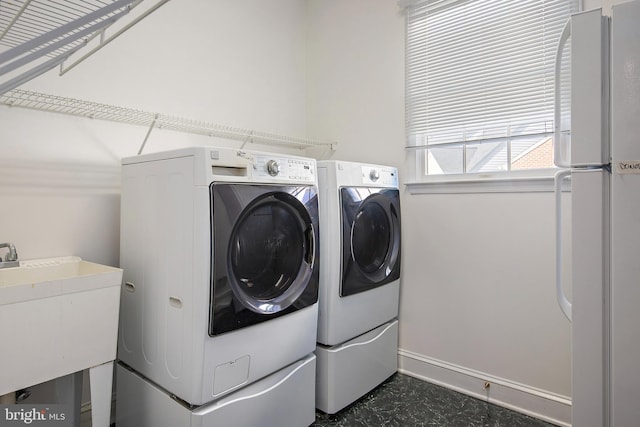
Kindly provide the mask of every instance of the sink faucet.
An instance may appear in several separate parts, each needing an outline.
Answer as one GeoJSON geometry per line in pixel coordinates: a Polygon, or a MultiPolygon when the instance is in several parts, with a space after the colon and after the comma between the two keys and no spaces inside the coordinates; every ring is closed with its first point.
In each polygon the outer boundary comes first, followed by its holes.
{"type": "Polygon", "coordinates": [[[8,252],[6,256],[4,262],[0,257],[0,268],[17,267],[19,266],[18,255],[15,246],[11,243],[0,243],[0,248],[7,248],[8,252]]]}

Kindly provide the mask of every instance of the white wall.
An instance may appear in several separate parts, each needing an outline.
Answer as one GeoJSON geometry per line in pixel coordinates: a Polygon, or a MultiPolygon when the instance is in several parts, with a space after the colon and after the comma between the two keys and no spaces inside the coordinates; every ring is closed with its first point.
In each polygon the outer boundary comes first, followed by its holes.
{"type": "Polygon", "coordinates": [[[570,325],[557,308],[554,291],[554,240],[553,195],[549,193],[501,193],[497,194],[439,194],[406,196],[403,207],[403,218],[419,218],[420,227],[405,223],[404,245],[405,257],[402,288],[400,344],[407,370],[485,398],[484,381],[492,382],[492,397],[507,405],[566,422],[569,415],[566,398],[570,396],[570,325]]]}
{"type": "Polygon", "coordinates": [[[377,0],[373,1],[359,0],[308,0],[308,91],[307,114],[308,132],[312,134],[327,135],[339,141],[334,158],[346,160],[383,163],[398,167],[403,163],[404,104],[404,30],[402,14],[393,1],[377,0]]]}
{"type": "Polygon", "coordinates": [[[612,5],[628,2],[630,0],[582,0],[583,4],[583,10],[587,11],[588,10],[600,8],[602,9],[603,14],[611,16],[612,5]]]}

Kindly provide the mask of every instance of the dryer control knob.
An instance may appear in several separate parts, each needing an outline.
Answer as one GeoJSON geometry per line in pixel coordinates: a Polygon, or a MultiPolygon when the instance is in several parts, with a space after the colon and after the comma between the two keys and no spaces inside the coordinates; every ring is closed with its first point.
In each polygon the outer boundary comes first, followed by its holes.
{"type": "Polygon", "coordinates": [[[267,169],[268,173],[272,176],[276,176],[278,175],[280,171],[280,167],[279,163],[275,160],[269,160],[267,163],[267,169]]]}
{"type": "Polygon", "coordinates": [[[380,175],[378,170],[376,169],[372,169],[369,174],[370,179],[375,182],[376,181],[379,179],[380,175]]]}

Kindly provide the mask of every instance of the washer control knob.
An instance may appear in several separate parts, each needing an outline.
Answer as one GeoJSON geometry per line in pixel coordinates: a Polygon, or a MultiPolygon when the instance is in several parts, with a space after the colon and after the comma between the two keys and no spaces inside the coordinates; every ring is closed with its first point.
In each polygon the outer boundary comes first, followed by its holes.
{"type": "Polygon", "coordinates": [[[277,176],[280,172],[280,166],[277,160],[269,160],[266,165],[268,173],[272,176],[277,176]]]}
{"type": "Polygon", "coordinates": [[[375,182],[376,181],[380,178],[380,174],[378,170],[376,169],[371,169],[369,176],[370,179],[375,182]]]}

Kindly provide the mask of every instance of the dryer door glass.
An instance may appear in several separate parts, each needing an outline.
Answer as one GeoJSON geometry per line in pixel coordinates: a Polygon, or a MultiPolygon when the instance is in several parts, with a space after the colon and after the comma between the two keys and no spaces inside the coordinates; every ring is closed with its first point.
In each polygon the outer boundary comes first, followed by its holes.
{"type": "Polygon", "coordinates": [[[398,189],[360,188],[348,187],[341,189],[342,217],[342,280],[340,290],[340,296],[347,296],[375,288],[398,279],[400,274],[400,214],[399,193],[398,189]]]}
{"type": "Polygon", "coordinates": [[[370,274],[380,270],[385,262],[388,253],[392,246],[390,241],[392,236],[392,226],[388,216],[381,205],[377,203],[366,203],[357,213],[351,229],[351,239],[352,255],[354,260],[363,272],[370,274]]]}

